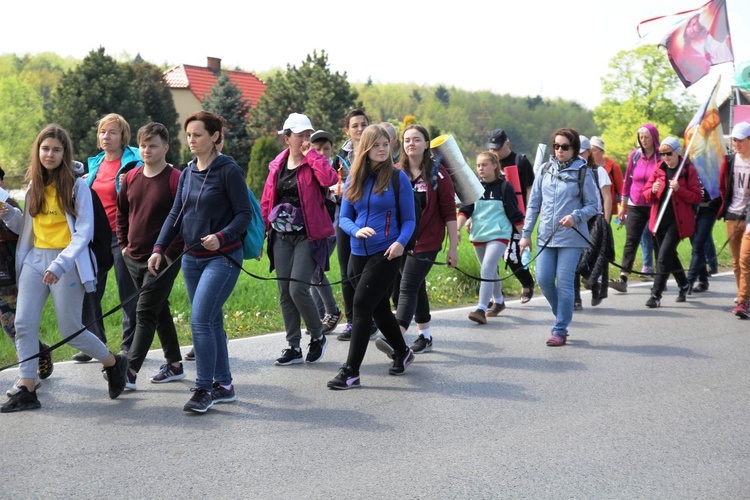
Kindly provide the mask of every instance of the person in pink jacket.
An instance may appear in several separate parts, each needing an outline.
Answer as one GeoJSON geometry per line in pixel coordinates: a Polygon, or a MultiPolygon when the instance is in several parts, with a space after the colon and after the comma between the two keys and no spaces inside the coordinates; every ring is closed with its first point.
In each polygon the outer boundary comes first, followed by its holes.
{"type": "Polygon", "coordinates": [[[310,294],[310,284],[317,265],[326,272],[329,268],[327,239],[335,233],[324,202],[323,189],[335,184],[339,177],[326,158],[313,147],[310,138],[314,129],[308,117],[297,113],[291,113],[279,133],[288,147],[269,164],[269,172],[264,188],[260,204],[268,235],[268,254],[270,262],[270,270],[276,270],[282,312],[288,346],[274,364],[281,366],[286,366],[303,362],[301,347],[301,317],[304,321],[311,336],[306,362],[311,363],[319,361],[324,354],[327,343],[316,307],[310,294]]]}
{"type": "Polygon", "coordinates": [[[677,172],[683,160],[679,140],[673,137],[668,137],[659,145],[659,153],[662,160],[658,166],[652,173],[642,190],[645,200],[651,204],[649,220],[649,229],[655,237],[658,251],[655,276],[650,299],[645,303],[648,308],[658,308],[670,273],[674,276],[679,287],[677,302],[685,302],[689,286],[686,275],[677,253],[677,248],[680,241],[693,235],[695,228],[695,213],[692,206],[702,201],[702,190],[696,170],[686,158],[678,177],[677,172]],[[671,196],[658,226],[656,225],[659,214],[667,200],[667,195],[671,189],[671,196]]]}

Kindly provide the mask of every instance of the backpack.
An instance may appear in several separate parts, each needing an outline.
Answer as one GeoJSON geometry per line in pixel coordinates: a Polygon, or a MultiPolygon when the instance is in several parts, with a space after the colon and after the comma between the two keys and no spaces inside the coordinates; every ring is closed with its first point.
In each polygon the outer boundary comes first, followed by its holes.
{"type": "MultiPolygon", "coordinates": [[[[409,241],[403,250],[408,251],[412,251],[416,245],[419,225],[423,209],[420,201],[416,193],[412,189],[415,209],[415,227],[409,241]]],[[[393,188],[396,201],[396,215],[399,226],[399,230],[402,227],[399,204],[400,182],[400,170],[394,167],[392,171],[391,182],[393,188]]]]}
{"type": "MultiPolygon", "coordinates": [[[[247,187],[247,191],[252,211],[250,222],[241,237],[243,250],[243,260],[259,259],[262,252],[265,235],[265,224],[262,216],[260,204],[251,189],[247,187]]],[[[222,173],[225,186],[227,186],[226,172],[227,168],[221,168],[222,173]]]]}
{"type": "Polygon", "coordinates": [[[98,195],[93,189],[90,189],[93,209],[94,234],[92,239],[89,243],[89,247],[95,256],[98,268],[105,269],[111,268],[114,264],[114,258],[112,254],[112,232],[106,212],[98,195]]]}
{"type": "MultiPolygon", "coordinates": [[[[584,192],[583,187],[585,179],[586,171],[591,171],[598,188],[598,180],[595,173],[591,168],[584,164],[578,171],[577,184],[578,184],[580,200],[583,207],[584,203],[584,192]]],[[[542,177],[548,172],[550,164],[547,161],[544,165],[540,173],[542,177]]],[[[557,174],[549,174],[565,182],[572,182],[566,179],[563,179],[557,174]]]]}

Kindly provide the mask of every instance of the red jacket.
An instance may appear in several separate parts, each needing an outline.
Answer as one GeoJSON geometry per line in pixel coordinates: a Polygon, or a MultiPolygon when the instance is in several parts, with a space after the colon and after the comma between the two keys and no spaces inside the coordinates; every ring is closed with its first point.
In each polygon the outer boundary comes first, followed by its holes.
{"type": "Polygon", "coordinates": [[[604,157],[605,162],[604,167],[612,182],[611,187],[612,209],[611,213],[616,215],[618,212],[618,206],[621,200],[623,189],[623,176],[622,171],[618,164],[613,160],[607,157],[604,157]]]}
{"type": "MultiPolygon", "coordinates": [[[[326,238],[335,234],[331,219],[325,206],[322,188],[327,188],[335,184],[338,179],[337,172],[332,168],[327,159],[312,147],[302,162],[297,168],[296,178],[306,234],[309,240],[317,240],[326,238]]],[[[270,225],[268,218],[273,208],[277,203],[277,192],[276,187],[280,171],[289,156],[289,148],[285,148],[269,165],[269,173],[264,188],[260,204],[263,218],[268,232],[270,225]]]]}
{"type": "Polygon", "coordinates": [[[440,250],[445,237],[447,222],[457,220],[455,196],[455,190],[451,179],[445,168],[441,166],[438,171],[437,184],[438,189],[435,193],[429,178],[424,182],[427,186],[426,203],[419,222],[417,242],[413,252],[417,253],[440,250]]]}
{"type": "MultiPolygon", "coordinates": [[[[702,189],[695,169],[687,159],[678,179],[679,189],[673,192],[670,198],[680,239],[692,236],[695,230],[695,212],[692,207],[702,202],[702,189]]],[[[642,192],[647,202],[651,204],[649,223],[649,229],[653,233],[660,209],[660,201],[668,186],[666,179],[667,164],[662,161],[654,170],[645,185],[642,192]],[[660,185],[657,193],[653,193],[652,188],[657,180],[660,185]]]]}

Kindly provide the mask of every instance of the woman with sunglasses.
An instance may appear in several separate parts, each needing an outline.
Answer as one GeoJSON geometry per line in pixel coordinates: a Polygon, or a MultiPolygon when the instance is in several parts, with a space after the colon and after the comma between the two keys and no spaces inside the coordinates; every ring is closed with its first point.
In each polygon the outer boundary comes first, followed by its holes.
{"type": "Polygon", "coordinates": [[[659,145],[659,153],[662,160],[643,188],[643,195],[646,201],[651,204],[649,223],[649,229],[656,238],[657,255],[656,272],[650,298],[646,301],[646,306],[650,308],[660,307],[660,303],[667,279],[670,273],[674,276],[679,287],[677,302],[685,302],[689,286],[687,278],[677,253],[677,246],[682,239],[691,237],[695,230],[695,213],[692,206],[702,201],[702,189],[695,169],[687,158],[678,176],[678,168],[683,161],[679,140],[673,137],[668,137],[659,145]],[[656,223],[663,208],[663,214],[657,228],[656,223]],[[667,205],[668,190],[672,192],[667,205]]]}
{"type": "Polygon", "coordinates": [[[592,175],[586,175],[585,167],[586,163],[580,156],[580,136],[576,130],[569,128],[560,128],[552,134],[554,153],[534,181],[519,246],[521,251],[531,246],[530,237],[538,218],[537,243],[538,249],[536,257],[537,281],[556,318],[547,345],[551,347],[566,345],[569,325],[572,319],[574,302],[574,278],[581,253],[588,244],[589,235],[587,221],[597,214],[598,191],[592,175]]]}

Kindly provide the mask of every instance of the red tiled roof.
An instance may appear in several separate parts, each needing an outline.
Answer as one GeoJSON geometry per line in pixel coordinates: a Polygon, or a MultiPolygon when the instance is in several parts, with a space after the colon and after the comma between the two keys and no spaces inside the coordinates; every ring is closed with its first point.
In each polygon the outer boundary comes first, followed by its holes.
{"type": "MultiPolygon", "coordinates": [[[[178,65],[164,72],[164,80],[169,88],[188,88],[201,103],[205,96],[209,95],[211,89],[216,83],[217,79],[215,74],[209,68],[189,65],[178,65]]],[[[251,73],[230,70],[226,72],[233,83],[238,87],[251,107],[255,106],[266,88],[266,84],[251,73]]]]}

